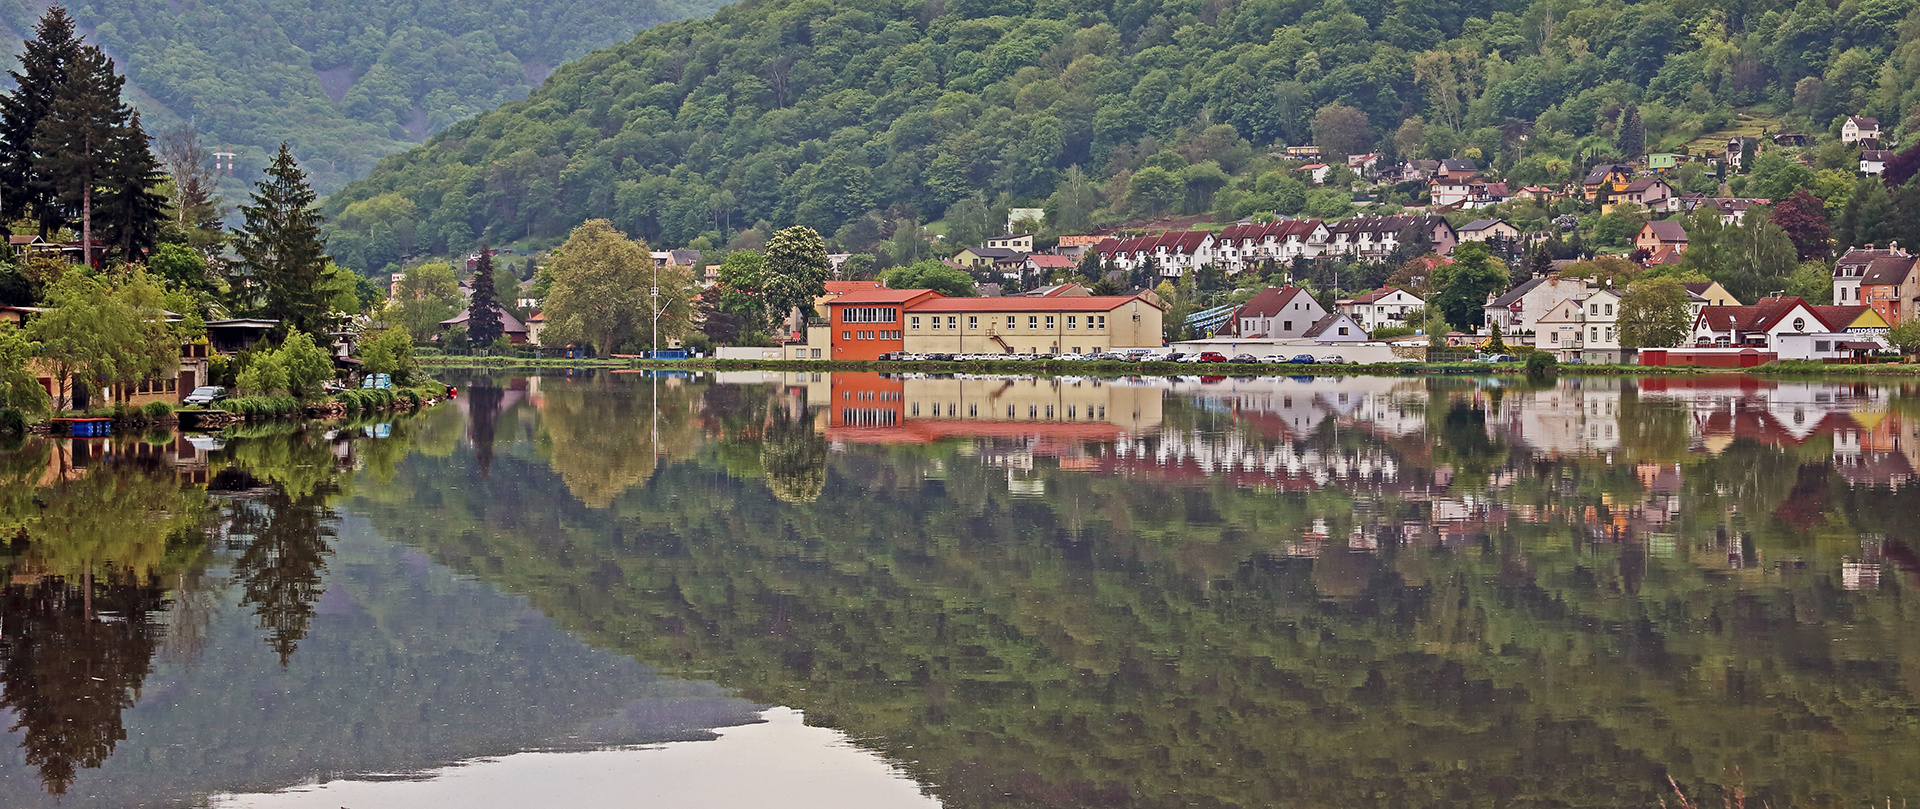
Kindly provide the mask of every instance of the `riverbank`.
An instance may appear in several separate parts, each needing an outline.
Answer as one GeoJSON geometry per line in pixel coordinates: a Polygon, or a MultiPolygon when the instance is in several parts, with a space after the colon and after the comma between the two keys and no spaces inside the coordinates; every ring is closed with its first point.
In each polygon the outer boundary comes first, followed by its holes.
{"type": "Polygon", "coordinates": [[[446,401],[445,387],[436,383],[405,388],[351,389],[333,394],[325,399],[304,402],[290,396],[273,397],[253,396],[224,400],[215,407],[176,408],[161,402],[142,406],[49,414],[34,421],[23,417],[17,426],[0,425],[0,431],[43,435],[64,434],[80,429],[74,423],[110,422],[109,434],[154,429],[179,429],[185,431],[209,431],[246,423],[281,420],[331,421],[361,415],[401,412],[418,412],[446,401]]]}
{"type": "MultiPolygon", "coordinates": [[[[1263,364],[1037,360],[1033,361],[858,361],[836,360],[727,360],[531,359],[500,357],[437,357],[421,363],[448,369],[498,370],[557,370],[566,369],[805,372],[1018,373],[1041,375],[1120,376],[1179,376],[1183,375],[1272,376],[1367,375],[1374,376],[1473,375],[1526,375],[1524,363],[1422,362],[1359,364],[1263,364]]],[[[1655,367],[1632,365],[1575,364],[1554,366],[1553,373],[1561,375],[1606,376],[1639,375],[1685,376],[1742,370],[1686,367],[1655,367]]]]}

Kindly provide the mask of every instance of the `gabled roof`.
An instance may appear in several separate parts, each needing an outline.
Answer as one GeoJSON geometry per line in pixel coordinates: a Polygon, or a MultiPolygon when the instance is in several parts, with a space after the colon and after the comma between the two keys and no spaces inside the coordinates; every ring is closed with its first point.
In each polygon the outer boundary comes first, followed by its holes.
{"type": "Polygon", "coordinates": [[[1593,168],[1585,180],[1586,185],[1595,185],[1604,182],[1612,175],[1616,173],[1630,175],[1632,171],[1632,166],[1625,164],[1601,164],[1593,168]]]}
{"type": "Polygon", "coordinates": [[[1688,241],[1688,237],[1681,223],[1674,221],[1652,221],[1645,224],[1645,228],[1657,239],[1662,242],[1684,243],[1688,241]]]}
{"type": "Polygon", "coordinates": [[[1686,282],[1681,285],[1689,292],[1696,295],[1702,295],[1712,287],[1717,282],[1709,281],[1704,282],[1686,282]]]}
{"type": "Polygon", "coordinates": [[[1536,320],[1536,323],[1550,323],[1583,322],[1583,299],[1568,298],[1556,304],[1536,320]]]}
{"type": "Polygon", "coordinates": [[[1311,338],[1323,335],[1340,322],[1348,322],[1358,328],[1358,323],[1352,323],[1351,318],[1342,313],[1334,312],[1326,315],[1317,320],[1303,333],[1303,337],[1311,338]]]}
{"type": "Polygon", "coordinates": [[[903,304],[928,295],[939,296],[939,293],[929,289],[904,289],[900,290],[881,288],[879,289],[867,289],[848,293],[825,303],[829,306],[885,304],[903,304]]]}
{"type": "MultiPolygon", "coordinates": [[[[1384,287],[1379,289],[1370,291],[1360,296],[1348,300],[1347,302],[1353,304],[1369,304],[1390,296],[1395,293],[1405,291],[1394,287],[1384,287]]],[[[1405,293],[1419,301],[1419,296],[1409,292],[1405,293]]]]}
{"type": "Polygon", "coordinates": [[[1880,124],[1875,118],[1860,116],[1850,116],[1848,120],[1860,129],[1870,129],[1875,130],[1879,129],[1880,124]]]}
{"type": "Polygon", "coordinates": [[[1088,235],[1059,236],[1058,247],[1076,247],[1096,245],[1110,238],[1106,236],[1088,235]]]}
{"type": "Polygon", "coordinates": [[[1506,224],[1503,219],[1477,219],[1458,228],[1458,233],[1466,233],[1477,232],[1490,229],[1497,225],[1506,224]]]}
{"type": "Polygon", "coordinates": [[[1526,294],[1541,284],[1545,282],[1545,278],[1536,277],[1527,279],[1486,305],[1486,307],[1506,307],[1521,299],[1526,294]]]}
{"type": "Polygon", "coordinates": [[[1065,268],[1075,266],[1075,260],[1067,256],[1045,254],[1031,254],[1025,258],[1030,263],[1037,268],[1065,268]]]}
{"type": "Polygon", "coordinates": [[[1311,296],[1302,288],[1291,286],[1277,288],[1271,287],[1262,290],[1236,310],[1233,319],[1249,317],[1271,317],[1279,314],[1287,309],[1288,305],[1294,302],[1297,296],[1304,296],[1311,302],[1311,296]]]}
{"type": "Polygon", "coordinates": [[[1863,150],[1861,154],[1861,160],[1871,162],[1889,162],[1893,160],[1894,156],[1894,152],[1890,150],[1863,150]]]}
{"type": "MultiPolygon", "coordinates": [[[[528,328],[504,308],[495,305],[495,309],[500,321],[503,333],[526,333],[528,328]]],[[[440,321],[439,325],[445,327],[464,325],[470,321],[471,309],[462,311],[454,317],[446,320],[440,321]]]]}
{"type": "Polygon", "coordinates": [[[1019,251],[1008,248],[976,247],[965,248],[965,251],[982,258],[1015,258],[1025,255],[1024,251],[1019,251]]]}
{"type": "MultiPolygon", "coordinates": [[[[1625,187],[1622,193],[1641,193],[1647,191],[1656,185],[1667,186],[1663,179],[1656,177],[1645,177],[1635,179],[1625,187]]],[[[1672,188],[1668,186],[1669,190],[1672,188]]]]}
{"type": "Polygon", "coordinates": [[[1808,306],[1822,321],[1835,331],[1843,331],[1850,327],[1865,314],[1875,312],[1869,305],[1821,305],[1823,306],[1808,306]]]}
{"type": "Polygon", "coordinates": [[[1890,248],[1877,249],[1870,246],[1866,248],[1849,248],[1837,261],[1837,266],[1865,266],[1875,259],[1893,257],[1908,258],[1904,251],[1897,252],[1890,248]]]}
{"type": "MultiPolygon", "coordinates": [[[[1700,321],[1713,331],[1768,331],[1796,310],[1804,310],[1815,319],[1815,323],[1830,331],[1844,330],[1846,324],[1835,325],[1826,321],[1816,309],[1798,297],[1777,297],[1764,299],[1757,304],[1740,306],[1707,306],[1701,310],[1700,321]]],[[[1850,307],[1819,307],[1831,309],[1841,309],[1850,307]]]]}
{"type": "Polygon", "coordinates": [[[1860,282],[1863,286],[1870,285],[1898,285],[1904,283],[1916,264],[1912,257],[1885,256],[1875,258],[1868,263],[1860,282]]]}
{"type": "Polygon", "coordinates": [[[1459,171],[1470,172],[1474,172],[1478,171],[1478,167],[1475,161],[1468,159],[1445,159],[1440,162],[1440,167],[1450,172],[1459,171]]]}

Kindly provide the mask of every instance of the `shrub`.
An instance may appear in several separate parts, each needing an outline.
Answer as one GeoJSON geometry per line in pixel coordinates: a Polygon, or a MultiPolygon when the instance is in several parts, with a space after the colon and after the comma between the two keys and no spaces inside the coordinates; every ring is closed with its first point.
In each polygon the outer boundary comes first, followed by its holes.
{"type": "Polygon", "coordinates": [[[27,421],[25,415],[19,408],[12,407],[0,408],[0,433],[11,434],[25,434],[27,427],[27,421]]]}
{"type": "Polygon", "coordinates": [[[143,413],[149,421],[161,421],[172,415],[174,409],[172,405],[163,401],[153,401],[144,406],[143,413]]]}
{"type": "Polygon", "coordinates": [[[1557,371],[1557,361],[1551,353],[1543,351],[1537,351],[1528,355],[1525,360],[1525,372],[1530,376],[1545,376],[1553,374],[1557,371]]]}

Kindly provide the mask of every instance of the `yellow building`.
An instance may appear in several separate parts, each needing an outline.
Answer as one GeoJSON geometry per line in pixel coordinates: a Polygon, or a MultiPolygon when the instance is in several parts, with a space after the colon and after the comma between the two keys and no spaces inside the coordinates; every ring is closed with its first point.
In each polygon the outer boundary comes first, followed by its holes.
{"type": "Polygon", "coordinates": [[[1159,347],[1163,344],[1163,309],[1140,295],[1056,297],[930,298],[909,306],[904,314],[904,351],[915,353],[946,353],[1087,354],[1116,350],[1159,347]]]}

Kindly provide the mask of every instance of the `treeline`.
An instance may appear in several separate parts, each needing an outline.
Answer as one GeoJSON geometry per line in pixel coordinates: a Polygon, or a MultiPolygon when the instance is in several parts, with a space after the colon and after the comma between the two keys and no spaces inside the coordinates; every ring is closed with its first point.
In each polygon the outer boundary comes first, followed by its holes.
{"type": "Polygon", "coordinates": [[[1824,133],[1841,114],[1878,115],[1892,129],[1910,130],[1920,73],[1920,24],[1910,0],[1793,4],[1775,0],[1709,5],[1540,1],[1499,7],[1465,2],[1314,3],[1283,0],[1084,0],[1039,4],[1016,0],[862,3],[812,0],[742,4],[703,20],[663,26],[568,66],[528,99],[454,126],[328,199],[327,206],[367,267],[388,258],[374,247],[387,230],[403,233],[419,252],[459,251],[479,239],[555,238],[585,218],[608,217],[621,230],[670,245],[703,237],[717,245],[756,222],[807,225],[828,234],[868,220],[886,237],[904,222],[940,220],[958,202],[1042,205],[1067,229],[1106,215],[1208,210],[1223,189],[1272,196],[1283,189],[1258,163],[1273,144],[1317,143],[1340,154],[1381,150],[1397,156],[1473,156],[1520,181],[1568,180],[1596,160],[1717,130],[1744,108],[1761,105],[1824,133]]]}
{"type": "MultiPolygon", "coordinates": [[[[708,13],[719,4],[713,0],[643,0],[639,2],[528,3],[499,0],[423,0],[394,3],[354,0],[274,5],[223,0],[175,4],[164,0],[83,0],[69,6],[84,31],[125,65],[143,110],[164,127],[191,120],[238,156],[236,175],[262,168],[283,139],[315,169],[315,183],[324,193],[366,172],[380,157],[413,144],[450,123],[525,96],[550,69],[654,24],[708,13]]],[[[31,29],[41,6],[14,3],[0,9],[0,25],[23,34],[31,29]]]]}

